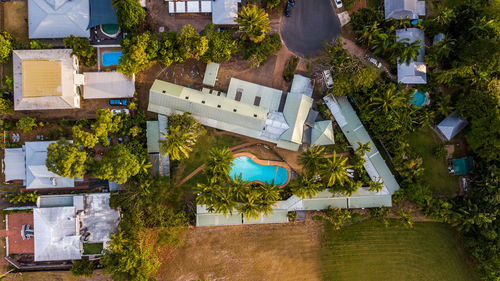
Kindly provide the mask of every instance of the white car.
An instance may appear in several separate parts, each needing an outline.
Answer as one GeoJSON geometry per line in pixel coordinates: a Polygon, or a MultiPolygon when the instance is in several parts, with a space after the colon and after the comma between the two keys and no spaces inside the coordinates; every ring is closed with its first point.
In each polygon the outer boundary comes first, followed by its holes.
{"type": "Polygon", "coordinates": [[[327,89],[331,89],[333,86],[333,81],[331,71],[328,69],[323,71],[323,76],[327,89]]]}
{"type": "Polygon", "coordinates": [[[374,64],[377,68],[381,68],[382,66],[382,64],[374,58],[371,57],[367,60],[371,63],[374,64]]]}
{"type": "Polygon", "coordinates": [[[340,9],[341,7],[342,9],[343,4],[342,6],[342,1],[340,0],[336,0],[334,1],[336,6],[336,7],[340,9]]]}
{"type": "Polygon", "coordinates": [[[112,109],[111,111],[113,115],[118,115],[123,113],[124,114],[128,114],[130,113],[129,109],[112,109]]]}

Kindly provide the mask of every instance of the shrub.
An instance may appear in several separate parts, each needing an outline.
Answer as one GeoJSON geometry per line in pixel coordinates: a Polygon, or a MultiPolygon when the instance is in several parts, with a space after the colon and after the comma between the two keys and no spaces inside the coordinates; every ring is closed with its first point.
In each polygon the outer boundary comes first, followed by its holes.
{"type": "Polygon", "coordinates": [[[267,10],[271,10],[276,8],[276,7],[280,6],[280,5],[282,2],[282,0],[265,0],[265,7],[267,10]]]}
{"type": "Polygon", "coordinates": [[[45,44],[41,42],[34,40],[32,41],[30,41],[30,49],[51,49],[53,46],[50,44],[45,44]]]}
{"type": "Polygon", "coordinates": [[[293,212],[289,212],[288,211],[287,216],[290,222],[292,222],[296,221],[297,217],[297,215],[296,211],[291,211],[293,212]]]}
{"type": "Polygon", "coordinates": [[[254,43],[249,41],[241,40],[239,48],[240,48],[243,59],[249,61],[252,67],[258,67],[265,63],[268,57],[279,51],[281,48],[281,40],[279,35],[275,33],[275,34],[266,35],[262,41],[258,43],[254,43]]]}
{"type": "Polygon", "coordinates": [[[117,19],[120,26],[124,32],[129,32],[134,33],[138,31],[140,26],[144,23],[146,17],[146,13],[140,4],[138,0],[114,0],[114,6],[116,9],[117,19]]]}
{"type": "Polygon", "coordinates": [[[294,73],[299,61],[298,57],[294,56],[288,61],[287,65],[284,70],[283,75],[285,81],[290,82],[293,78],[294,73]]]}
{"type": "Polygon", "coordinates": [[[26,133],[31,131],[31,130],[37,126],[35,118],[27,117],[23,117],[25,118],[21,118],[16,124],[17,128],[21,129],[22,131],[26,133]]]}
{"type": "Polygon", "coordinates": [[[6,63],[10,57],[11,53],[13,49],[13,38],[9,33],[5,32],[0,32],[0,63],[6,63]]]}
{"type": "Polygon", "coordinates": [[[87,66],[92,66],[96,64],[96,57],[97,59],[96,51],[94,47],[90,45],[89,41],[85,38],[76,37],[72,35],[69,37],[64,39],[64,47],[73,49],[72,54],[77,56],[79,60],[87,66]]]}
{"type": "Polygon", "coordinates": [[[0,98],[0,114],[11,113],[13,112],[13,104],[11,100],[10,99],[0,98]]]}
{"type": "Polygon", "coordinates": [[[36,202],[36,201],[39,196],[39,194],[37,194],[37,191],[31,192],[24,192],[22,189],[20,192],[8,194],[7,197],[10,203],[14,204],[32,202],[36,202]]]}
{"type": "Polygon", "coordinates": [[[96,267],[95,263],[91,261],[84,259],[82,260],[77,260],[73,261],[73,265],[71,269],[73,276],[80,277],[78,276],[91,277],[93,274],[93,272],[96,267]]]}

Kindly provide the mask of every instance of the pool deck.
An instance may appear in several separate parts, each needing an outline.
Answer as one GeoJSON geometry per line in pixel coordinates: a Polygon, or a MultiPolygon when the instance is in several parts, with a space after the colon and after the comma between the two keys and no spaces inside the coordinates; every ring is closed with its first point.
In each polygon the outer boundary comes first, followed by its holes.
{"type": "MultiPolygon", "coordinates": [[[[280,185],[280,187],[284,187],[285,186],[290,182],[292,173],[291,168],[286,162],[275,161],[269,160],[261,160],[251,153],[245,152],[241,152],[233,155],[234,158],[245,156],[250,158],[251,160],[257,164],[264,166],[276,166],[283,167],[288,173],[288,177],[286,182],[282,185],[280,185]]],[[[250,182],[250,183],[255,182],[262,184],[264,184],[264,182],[256,180],[255,180],[250,182]]]]}

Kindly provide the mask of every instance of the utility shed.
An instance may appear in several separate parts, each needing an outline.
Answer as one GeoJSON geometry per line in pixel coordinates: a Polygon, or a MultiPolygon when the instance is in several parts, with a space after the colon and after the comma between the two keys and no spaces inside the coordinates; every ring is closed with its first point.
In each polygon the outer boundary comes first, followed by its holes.
{"type": "Polygon", "coordinates": [[[213,62],[207,64],[205,72],[203,81],[203,85],[214,87],[216,82],[219,68],[219,64],[217,63],[213,63],[213,62]]]}
{"type": "Polygon", "coordinates": [[[133,98],[135,91],[135,79],[134,75],[131,77],[126,76],[119,72],[84,72],[84,88],[83,95],[84,99],[104,99],[127,98],[133,98]]]}
{"type": "Polygon", "coordinates": [[[442,121],[436,127],[439,135],[446,140],[449,141],[454,137],[464,128],[468,125],[468,121],[464,118],[460,117],[457,112],[457,110],[450,115],[442,121]]]}

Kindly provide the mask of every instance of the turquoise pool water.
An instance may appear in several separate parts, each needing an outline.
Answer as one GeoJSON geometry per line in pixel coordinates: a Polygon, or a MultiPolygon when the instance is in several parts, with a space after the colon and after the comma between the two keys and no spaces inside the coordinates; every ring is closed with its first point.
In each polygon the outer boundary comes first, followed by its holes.
{"type": "Polygon", "coordinates": [[[416,106],[419,107],[425,105],[427,101],[427,96],[422,92],[418,91],[413,94],[413,98],[411,102],[416,106]]]}
{"type": "Polygon", "coordinates": [[[122,52],[106,52],[102,53],[102,64],[105,66],[118,65],[119,60],[122,55],[122,52]]]}
{"type": "Polygon", "coordinates": [[[232,163],[233,163],[232,167],[229,173],[230,177],[234,179],[238,176],[247,181],[253,181],[257,180],[271,184],[272,183],[279,185],[282,185],[286,183],[289,175],[286,169],[280,166],[263,166],[256,163],[252,161],[249,157],[245,156],[241,156],[235,158],[232,163]]]}

